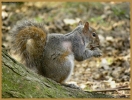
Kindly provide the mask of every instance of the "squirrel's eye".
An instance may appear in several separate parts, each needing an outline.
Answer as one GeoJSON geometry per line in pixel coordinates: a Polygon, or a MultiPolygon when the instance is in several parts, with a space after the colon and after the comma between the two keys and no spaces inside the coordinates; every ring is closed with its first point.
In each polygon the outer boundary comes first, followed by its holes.
{"type": "Polygon", "coordinates": [[[93,37],[96,37],[96,33],[94,31],[92,34],[93,37]]]}

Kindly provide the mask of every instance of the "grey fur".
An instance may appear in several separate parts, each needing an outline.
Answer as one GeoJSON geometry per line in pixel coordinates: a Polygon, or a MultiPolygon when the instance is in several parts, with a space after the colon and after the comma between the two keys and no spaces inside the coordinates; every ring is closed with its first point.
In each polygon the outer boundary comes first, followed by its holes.
{"type": "MultiPolygon", "coordinates": [[[[46,44],[42,50],[43,50],[43,54],[41,54],[41,56],[36,57],[29,55],[27,51],[21,51],[21,53],[25,55],[24,58],[26,61],[27,68],[28,67],[33,68],[37,68],[39,74],[40,74],[47,77],[52,79],[58,82],[63,83],[70,77],[72,72],[74,68],[74,60],[81,61],[85,60],[92,57],[100,56],[101,54],[99,49],[97,48],[93,50],[89,50],[91,49],[86,47],[91,43],[94,44],[94,43],[91,37],[87,36],[84,35],[83,30],[84,26],[81,24],[79,24],[72,32],[65,34],[49,34],[47,35],[46,44]],[[23,53],[24,52],[26,53],[23,53]]],[[[45,30],[41,24],[37,24],[36,22],[30,21],[21,21],[23,22],[18,22],[16,26],[13,28],[12,33],[15,34],[19,33],[20,30],[25,28],[26,27],[31,26],[35,26],[41,28],[44,32],[45,30]]],[[[21,46],[23,42],[21,40],[19,46],[21,46]]],[[[90,31],[89,33],[91,34],[90,31]]],[[[22,37],[25,38],[27,37],[22,37]]],[[[40,53],[39,51],[38,54],[40,53]]],[[[40,39],[39,41],[41,41],[40,39]]],[[[37,42],[36,40],[35,42],[37,42]]]]}

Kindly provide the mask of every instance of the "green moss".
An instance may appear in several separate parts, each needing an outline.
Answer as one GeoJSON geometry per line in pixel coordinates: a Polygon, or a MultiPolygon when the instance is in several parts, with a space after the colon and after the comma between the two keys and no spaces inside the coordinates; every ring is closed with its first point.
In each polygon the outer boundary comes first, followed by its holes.
{"type": "Polygon", "coordinates": [[[35,73],[21,64],[20,64],[10,57],[7,53],[3,51],[2,54],[2,98],[85,98],[89,97],[93,98],[95,96],[90,94],[92,93],[86,93],[86,92],[75,89],[68,88],[60,85],[60,84],[55,82],[50,79],[46,78],[35,73]]]}

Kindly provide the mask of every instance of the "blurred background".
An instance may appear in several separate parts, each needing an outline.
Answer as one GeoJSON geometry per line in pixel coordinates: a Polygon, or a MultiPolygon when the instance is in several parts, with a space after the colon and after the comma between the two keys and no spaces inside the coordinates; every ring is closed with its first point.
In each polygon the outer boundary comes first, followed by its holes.
{"type": "Polygon", "coordinates": [[[49,33],[60,33],[64,34],[69,32],[73,30],[77,25],[80,20],[84,22],[88,21],[90,24],[90,26],[94,28],[99,36],[102,48],[103,56],[96,58],[91,58],[87,60],[80,62],[75,61],[75,68],[71,78],[67,83],[73,83],[78,85],[82,88],[87,91],[98,91],[109,94],[112,94],[119,97],[130,97],[130,3],[128,2],[2,2],[2,45],[4,45],[9,52],[10,55],[12,55],[10,51],[11,39],[11,35],[9,32],[14,25],[15,25],[17,21],[27,18],[28,19],[32,18],[39,22],[43,22],[46,29],[49,33]]]}

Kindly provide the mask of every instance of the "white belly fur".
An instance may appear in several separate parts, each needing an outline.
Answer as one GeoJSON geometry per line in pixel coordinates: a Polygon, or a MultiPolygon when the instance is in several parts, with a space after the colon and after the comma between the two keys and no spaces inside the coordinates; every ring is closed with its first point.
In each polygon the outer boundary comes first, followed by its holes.
{"type": "Polygon", "coordinates": [[[66,82],[70,77],[74,69],[74,55],[72,54],[72,46],[70,41],[64,41],[64,42],[62,42],[62,45],[65,50],[68,50],[69,52],[71,52],[71,54],[66,57],[68,61],[68,63],[69,64],[68,67],[70,67],[70,72],[69,72],[69,75],[67,77],[64,82],[66,82]],[[69,63],[70,63],[70,64],[69,63]]]}
{"type": "Polygon", "coordinates": [[[70,79],[71,76],[74,69],[74,55],[72,54],[70,55],[66,58],[70,61],[71,65],[70,67],[71,67],[70,73],[66,79],[65,78],[65,82],[70,79]]]}

